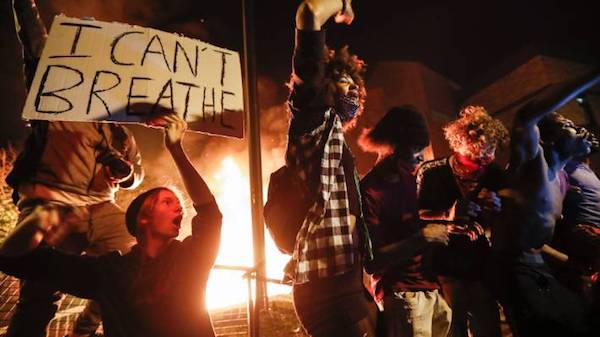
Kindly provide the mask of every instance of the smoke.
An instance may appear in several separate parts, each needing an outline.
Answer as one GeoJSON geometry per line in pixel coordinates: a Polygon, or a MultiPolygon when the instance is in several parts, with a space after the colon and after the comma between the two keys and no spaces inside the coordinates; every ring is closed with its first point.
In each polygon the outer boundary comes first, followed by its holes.
{"type": "MultiPolygon", "coordinates": [[[[278,85],[271,79],[264,77],[260,77],[258,82],[259,102],[260,106],[262,175],[265,186],[268,181],[269,175],[284,163],[284,152],[287,139],[288,115],[285,104],[286,89],[283,83],[278,85]]],[[[187,132],[184,139],[183,145],[191,161],[207,181],[212,190],[218,188],[213,178],[213,173],[221,169],[221,163],[228,157],[233,158],[242,170],[244,176],[249,177],[248,139],[239,139],[207,135],[191,132],[187,132]]],[[[125,207],[133,197],[143,190],[161,185],[175,185],[183,190],[176,168],[170,156],[162,144],[163,139],[162,130],[152,129],[141,126],[128,126],[134,133],[142,155],[143,164],[146,174],[145,180],[138,190],[132,192],[124,191],[119,193],[119,203],[125,207]]]]}
{"type": "Polygon", "coordinates": [[[45,23],[49,26],[54,15],[61,13],[73,17],[92,17],[98,20],[110,22],[114,21],[154,28],[170,32],[179,33],[192,38],[197,38],[207,42],[216,42],[211,39],[227,40],[227,45],[223,47],[237,49],[232,47],[227,37],[229,33],[241,35],[241,30],[237,29],[238,25],[232,24],[233,20],[240,20],[234,15],[225,15],[225,4],[199,4],[194,1],[186,0],[130,0],[126,1],[114,0],[86,0],[84,7],[79,0],[36,0],[45,23]],[[235,29],[227,29],[231,25],[235,29]],[[205,17],[210,17],[210,20],[205,20],[205,17]]]}

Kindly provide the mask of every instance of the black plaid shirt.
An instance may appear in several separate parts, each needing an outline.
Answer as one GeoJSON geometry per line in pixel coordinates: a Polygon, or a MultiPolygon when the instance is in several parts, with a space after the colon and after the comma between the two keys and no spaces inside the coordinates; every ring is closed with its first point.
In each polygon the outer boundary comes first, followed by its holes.
{"type": "Polygon", "coordinates": [[[345,273],[355,268],[360,259],[362,244],[366,244],[370,249],[370,241],[367,234],[362,239],[358,234],[366,234],[366,229],[362,228],[362,216],[352,216],[347,183],[358,181],[355,169],[351,179],[347,179],[342,159],[345,143],[341,121],[333,109],[325,104],[323,98],[325,55],[324,32],[297,31],[294,58],[294,73],[292,77],[293,90],[290,96],[289,105],[292,114],[286,158],[287,165],[295,169],[311,190],[318,194],[316,202],[309,210],[296,239],[296,244],[292,258],[286,269],[286,278],[297,284],[304,283],[317,278],[324,278],[345,273]]]}

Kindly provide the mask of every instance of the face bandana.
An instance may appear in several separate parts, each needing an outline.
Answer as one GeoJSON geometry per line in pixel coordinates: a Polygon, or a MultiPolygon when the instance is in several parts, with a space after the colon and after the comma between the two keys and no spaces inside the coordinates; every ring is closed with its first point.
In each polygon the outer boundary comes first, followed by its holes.
{"type": "Polygon", "coordinates": [[[354,118],[357,114],[360,108],[359,102],[356,98],[344,95],[338,95],[338,107],[337,112],[343,122],[346,122],[354,118]]]}

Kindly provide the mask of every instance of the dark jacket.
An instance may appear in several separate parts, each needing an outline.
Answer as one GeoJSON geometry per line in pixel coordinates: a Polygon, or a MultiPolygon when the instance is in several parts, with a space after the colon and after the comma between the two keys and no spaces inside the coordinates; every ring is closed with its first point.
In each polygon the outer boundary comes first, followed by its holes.
{"type": "Polygon", "coordinates": [[[104,330],[107,337],[213,337],[214,334],[208,313],[205,307],[205,290],[210,271],[218,252],[222,216],[215,202],[196,208],[197,214],[192,221],[192,235],[181,242],[174,240],[162,254],[155,258],[148,258],[135,246],[130,253],[123,255],[116,253],[95,257],[66,254],[49,248],[39,248],[25,256],[17,258],[0,258],[0,269],[7,274],[20,278],[44,281],[62,291],[84,298],[93,299],[99,302],[103,315],[104,330]]]}

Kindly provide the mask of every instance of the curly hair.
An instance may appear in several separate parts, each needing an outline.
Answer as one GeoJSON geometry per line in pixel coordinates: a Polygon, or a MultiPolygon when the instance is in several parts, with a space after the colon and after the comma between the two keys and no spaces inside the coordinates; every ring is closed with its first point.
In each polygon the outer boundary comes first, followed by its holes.
{"type": "MultiPolygon", "coordinates": [[[[337,103],[337,91],[336,82],[344,75],[349,75],[358,87],[359,97],[358,98],[360,106],[356,116],[360,116],[364,109],[364,104],[367,96],[364,79],[364,75],[366,71],[366,63],[356,55],[351,53],[347,45],[337,50],[326,47],[324,51],[326,60],[325,75],[325,102],[330,106],[335,107],[337,103]]],[[[357,119],[353,118],[344,125],[345,130],[355,126],[357,119]]]]}
{"type": "MultiPolygon", "coordinates": [[[[336,83],[343,75],[347,75],[351,77],[354,82],[358,87],[358,93],[359,109],[356,116],[362,114],[367,94],[363,77],[366,71],[366,63],[356,55],[351,53],[347,45],[339,49],[333,49],[326,46],[323,51],[323,54],[325,62],[323,90],[320,93],[320,97],[325,104],[329,107],[336,107],[338,103],[337,90],[336,83]]],[[[356,123],[356,117],[353,120],[348,122],[344,125],[344,129],[348,129],[354,127],[356,123]]],[[[294,74],[292,74],[290,81],[286,83],[291,93],[294,81],[294,74]]]]}
{"type": "Polygon", "coordinates": [[[480,158],[487,155],[492,152],[497,148],[507,144],[509,139],[508,132],[505,126],[497,119],[492,118],[483,106],[466,106],[459,112],[459,118],[447,124],[443,129],[445,138],[449,143],[450,148],[455,152],[470,157],[480,158]]]}

